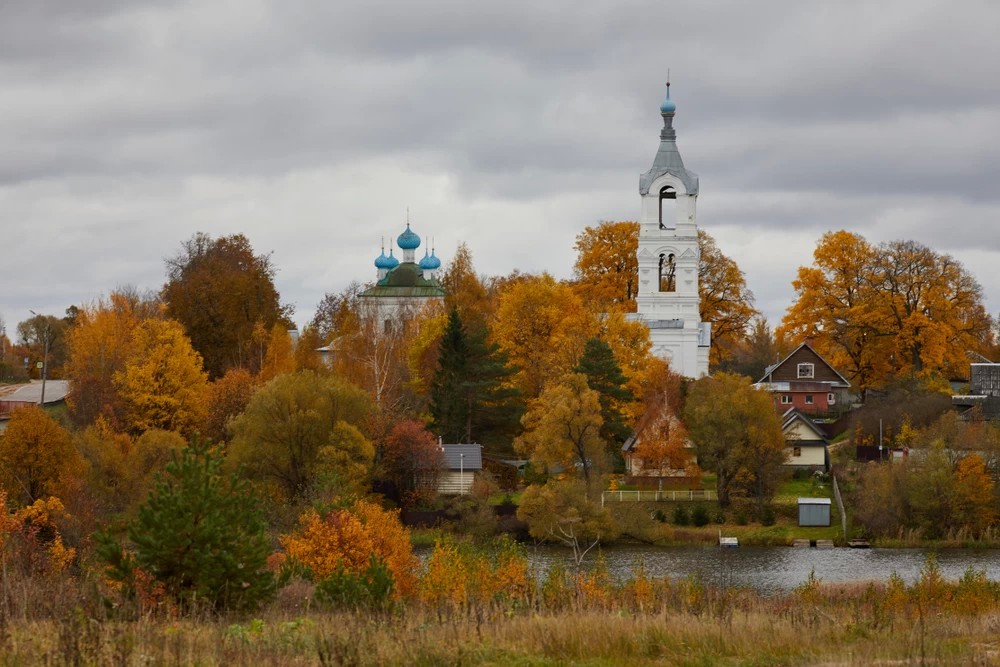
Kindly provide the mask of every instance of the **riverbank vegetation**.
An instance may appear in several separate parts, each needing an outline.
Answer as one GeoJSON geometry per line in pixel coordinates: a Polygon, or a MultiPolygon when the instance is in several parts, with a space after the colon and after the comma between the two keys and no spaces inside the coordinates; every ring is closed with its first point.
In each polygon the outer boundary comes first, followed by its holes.
{"type": "MultiPolygon", "coordinates": [[[[483,548],[442,541],[435,548],[404,589],[396,589],[392,576],[369,577],[353,566],[326,571],[302,569],[284,581],[272,601],[245,613],[217,612],[206,606],[183,606],[155,586],[127,594],[86,570],[31,572],[7,567],[0,591],[0,664],[219,664],[438,665],[442,664],[723,665],[871,664],[900,661],[909,664],[992,664],[1000,654],[997,630],[1000,613],[1000,585],[971,569],[957,581],[945,581],[933,559],[927,560],[918,579],[908,583],[893,574],[883,581],[828,585],[814,576],[786,594],[763,596],[746,589],[710,587],[695,577],[678,580],[647,577],[640,563],[624,580],[613,580],[599,561],[587,571],[555,566],[544,572],[533,572],[519,547],[506,541],[483,548]]],[[[299,540],[326,538],[304,526],[299,540]]]]}

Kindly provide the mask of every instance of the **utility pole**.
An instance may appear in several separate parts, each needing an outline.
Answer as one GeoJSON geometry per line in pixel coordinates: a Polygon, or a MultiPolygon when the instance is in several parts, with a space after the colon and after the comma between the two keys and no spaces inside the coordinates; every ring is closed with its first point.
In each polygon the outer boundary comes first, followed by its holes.
{"type": "MultiPolygon", "coordinates": [[[[44,403],[47,375],[49,349],[51,333],[51,328],[47,319],[43,318],[44,324],[44,347],[42,371],[42,384],[39,405],[43,407],[44,403]]],[[[33,316],[37,318],[42,316],[29,309],[33,316]]]]}

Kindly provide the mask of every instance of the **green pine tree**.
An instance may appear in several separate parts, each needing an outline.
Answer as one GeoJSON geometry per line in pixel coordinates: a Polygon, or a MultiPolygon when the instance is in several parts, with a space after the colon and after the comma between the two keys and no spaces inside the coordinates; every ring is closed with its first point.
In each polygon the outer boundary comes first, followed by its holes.
{"type": "Polygon", "coordinates": [[[603,439],[618,453],[620,446],[631,435],[631,430],[620,411],[620,405],[635,400],[633,394],[626,386],[627,380],[609,345],[605,341],[595,337],[587,341],[583,352],[574,371],[586,375],[588,387],[600,394],[601,415],[604,421],[600,434],[603,439]]]}
{"type": "Polygon", "coordinates": [[[453,308],[440,345],[439,367],[432,381],[431,398],[432,429],[449,442],[481,442],[492,446],[510,442],[524,409],[519,391],[507,381],[515,371],[508,364],[507,357],[496,344],[488,343],[488,333],[484,326],[470,332],[466,331],[457,310],[453,308]]]}
{"type": "Polygon", "coordinates": [[[246,487],[246,482],[235,475],[225,476],[221,473],[222,455],[205,441],[195,439],[165,467],[166,475],[158,475],[155,487],[139,510],[138,515],[126,528],[134,552],[125,551],[115,538],[105,533],[95,534],[98,555],[108,563],[108,575],[128,585],[133,581],[135,568],[139,568],[164,585],[168,594],[187,610],[205,605],[217,611],[229,609],[251,610],[274,593],[274,576],[264,568],[270,549],[265,523],[258,510],[258,502],[246,487]]]}

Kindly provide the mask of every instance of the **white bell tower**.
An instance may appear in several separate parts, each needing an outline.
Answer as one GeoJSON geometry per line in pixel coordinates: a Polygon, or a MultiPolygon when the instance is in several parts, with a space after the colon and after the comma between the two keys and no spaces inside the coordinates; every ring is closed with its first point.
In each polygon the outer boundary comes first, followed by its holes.
{"type": "Polygon", "coordinates": [[[698,273],[700,253],[697,235],[696,206],[699,184],[697,175],[686,170],[676,145],[676,133],[672,125],[677,105],[670,99],[670,85],[668,81],[666,97],[660,108],[664,124],[660,134],[660,144],[651,168],[640,177],[641,210],[639,243],[637,252],[639,277],[636,318],[649,326],[653,353],[669,362],[671,369],[686,377],[697,378],[708,374],[708,363],[711,338],[711,325],[701,321],[699,306],[699,284],[698,273]]]}

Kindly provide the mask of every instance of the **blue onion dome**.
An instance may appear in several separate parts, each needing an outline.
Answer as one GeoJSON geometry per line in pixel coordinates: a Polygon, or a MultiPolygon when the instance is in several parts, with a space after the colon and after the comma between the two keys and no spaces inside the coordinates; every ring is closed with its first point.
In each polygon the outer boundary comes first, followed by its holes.
{"type": "Polygon", "coordinates": [[[386,256],[383,249],[379,257],[376,258],[374,264],[377,269],[387,269],[392,268],[392,261],[390,257],[386,256]]]}
{"type": "Polygon", "coordinates": [[[390,253],[386,260],[387,260],[384,267],[378,267],[381,268],[385,268],[391,270],[396,268],[400,263],[398,259],[393,256],[393,251],[390,247],[390,253]]]}
{"type": "Polygon", "coordinates": [[[407,228],[397,239],[397,243],[400,248],[404,250],[412,250],[418,248],[421,242],[420,237],[410,230],[409,222],[407,224],[407,228]]]}
{"type": "Polygon", "coordinates": [[[419,265],[422,270],[432,271],[440,268],[441,264],[440,260],[432,254],[428,255],[425,250],[425,257],[420,260],[419,265]]]}
{"type": "Polygon", "coordinates": [[[674,113],[676,109],[676,104],[671,100],[670,95],[670,84],[666,83],[667,87],[665,100],[663,102],[660,106],[660,110],[662,114],[674,113]]]}

